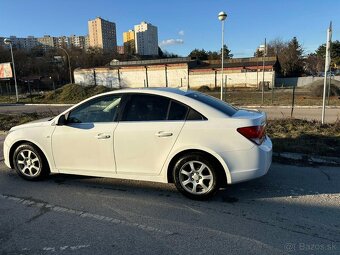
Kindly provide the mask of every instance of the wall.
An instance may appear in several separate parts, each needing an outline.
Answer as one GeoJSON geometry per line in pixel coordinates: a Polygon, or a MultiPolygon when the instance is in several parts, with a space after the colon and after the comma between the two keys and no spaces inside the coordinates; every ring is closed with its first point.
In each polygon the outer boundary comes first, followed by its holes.
{"type": "MultiPolygon", "coordinates": [[[[208,86],[212,88],[216,86],[219,87],[221,83],[221,72],[210,69],[190,69],[189,71],[187,64],[175,64],[171,65],[136,66],[132,67],[110,68],[80,69],[74,70],[75,83],[87,86],[88,85],[102,85],[115,88],[134,87],[143,87],[148,85],[150,87],[165,87],[167,82],[168,87],[190,86],[191,88],[203,86],[208,86]]],[[[225,70],[224,74],[225,82],[228,87],[250,87],[257,88],[258,84],[262,82],[262,72],[241,72],[237,70],[225,70]]],[[[264,76],[265,82],[269,82],[269,87],[271,87],[273,83],[275,75],[275,71],[266,71],[264,76]]]]}

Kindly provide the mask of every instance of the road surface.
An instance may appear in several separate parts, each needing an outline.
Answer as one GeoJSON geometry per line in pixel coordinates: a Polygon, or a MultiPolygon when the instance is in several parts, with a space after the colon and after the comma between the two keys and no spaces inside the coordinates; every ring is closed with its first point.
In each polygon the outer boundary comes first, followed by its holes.
{"type": "MultiPolygon", "coordinates": [[[[0,114],[15,114],[19,113],[46,112],[51,112],[51,115],[57,115],[65,110],[71,106],[57,106],[35,105],[17,105],[13,104],[3,105],[0,104],[0,114]]],[[[294,110],[293,115],[295,118],[311,120],[321,120],[321,108],[319,107],[305,108],[307,107],[296,107],[294,110]]],[[[291,108],[287,107],[278,107],[251,107],[251,109],[256,108],[267,113],[269,119],[280,118],[285,118],[290,117],[291,112],[291,108]]],[[[336,108],[332,108],[326,109],[325,122],[334,122],[338,119],[340,119],[340,107],[336,108]]]]}
{"type": "Polygon", "coordinates": [[[178,193],[173,185],[78,176],[54,175],[43,181],[31,182],[22,179],[0,161],[0,254],[167,254],[340,254],[340,172],[338,168],[326,167],[304,167],[289,165],[273,164],[269,172],[265,177],[245,183],[231,186],[219,192],[211,201],[202,202],[189,200],[178,193]]]}

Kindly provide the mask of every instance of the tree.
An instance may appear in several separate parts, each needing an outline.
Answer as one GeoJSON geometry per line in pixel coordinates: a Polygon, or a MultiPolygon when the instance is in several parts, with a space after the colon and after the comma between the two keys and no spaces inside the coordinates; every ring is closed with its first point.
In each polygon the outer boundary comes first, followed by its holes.
{"type": "Polygon", "coordinates": [[[282,51],[282,53],[280,57],[281,59],[280,61],[282,68],[284,76],[293,77],[300,76],[303,72],[303,55],[304,51],[302,47],[299,43],[296,37],[292,37],[294,38],[292,40],[288,42],[288,47],[282,51]]]}
{"type": "MultiPolygon", "coordinates": [[[[268,57],[272,57],[277,56],[281,65],[281,71],[283,76],[288,77],[299,76],[304,73],[303,63],[304,65],[303,58],[303,52],[304,52],[302,47],[299,43],[296,37],[293,37],[290,41],[286,42],[283,41],[279,38],[275,39],[271,41],[267,44],[266,55],[268,57]]],[[[258,50],[254,54],[254,56],[259,57],[263,57],[263,52],[258,50]]]]}
{"type": "MultiPolygon", "coordinates": [[[[338,40],[337,40],[331,43],[331,65],[334,69],[334,67],[339,67],[340,65],[340,41],[338,40]]],[[[322,59],[324,63],[326,51],[326,44],[323,44],[319,46],[315,53],[316,53],[316,55],[322,59]]],[[[324,71],[324,66],[322,70],[324,71]]]]}
{"type": "MultiPolygon", "coordinates": [[[[201,60],[220,60],[221,58],[221,51],[205,51],[204,49],[198,50],[200,49],[195,49],[187,56],[192,57],[196,57],[200,59],[201,60]]],[[[225,59],[229,59],[233,57],[233,53],[232,55],[230,50],[229,50],[227,45],[224,45],[224,57],[225,59]]]]}
{"type": "Polygon", "coordinates": [[[198,50],[200,49],[194,49],[193,52],[192,50],[188,56],[191,57],[195,57],[201,60],[208,60],[208,54],[204,49],[198,50]]]}
{"type": "Polygon", "coordinates": [[[304,60],[304,72],[308,75],[316,75],[324,69],[324,62],[322,58],[315,53],[311,53],[306,56],[304,60]]]}

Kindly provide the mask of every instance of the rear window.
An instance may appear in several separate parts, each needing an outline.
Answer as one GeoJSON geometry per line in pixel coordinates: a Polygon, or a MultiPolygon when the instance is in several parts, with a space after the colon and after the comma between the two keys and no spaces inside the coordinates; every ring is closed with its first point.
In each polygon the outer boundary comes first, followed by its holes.
{"type": "Polygon", "coordinates": [[[238,110],[238,109],[218,99],[211,96],[210,96],[200,93],[195,92],[193,93],[186,94],[186,96],[191,98],[208,105],[221,112],[229,116],[231,116],[235,114],[238,110]]]}

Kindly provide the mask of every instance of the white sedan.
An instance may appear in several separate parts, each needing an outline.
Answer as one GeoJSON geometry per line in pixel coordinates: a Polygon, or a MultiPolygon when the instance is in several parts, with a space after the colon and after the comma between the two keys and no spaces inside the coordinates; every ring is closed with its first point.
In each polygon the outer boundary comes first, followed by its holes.
{"type": "Polygon", "coordinates": [[[272,144],[266,133],[266,113],[237,109],[222,101],[198,92],[166,88],[152,89],[125,89],[94,96],[72,107],[54,118],[37,121],[14,127],[9,132],[4,143],[4,152],[5,164],[10,168],[15,169],[20,176],[28,180],[36,180],[41,179],[51,173],[58,173],[117,178],[170,183],[174,183],[180,192],[193,199],[205,199],[210,197],[223,185],[246,181],[266,174],[271,164],[272,154],[272,144]]]}

